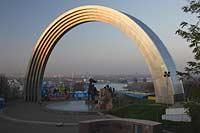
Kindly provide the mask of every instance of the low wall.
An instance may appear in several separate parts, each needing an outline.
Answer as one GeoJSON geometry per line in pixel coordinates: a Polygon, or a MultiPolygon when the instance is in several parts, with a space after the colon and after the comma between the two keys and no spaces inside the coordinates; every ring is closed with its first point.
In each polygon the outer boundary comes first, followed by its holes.
{"type": "Polygon", "coordinates": [[[191,117],[189,115],[185,114],[168,114],[166,115],[162,115],[162,120],[166,120],[180,122],[191,122],[191,117]]]}
{"type": "Polygon", "coordinates": [[[166,108],[166,112],[165,110],[166,114],[171,114],[169,115],[176,114],[188,114],[186,112],[189,110],[185,108],[166,108]]]}
{"type": "Polygon", "coordinates": [[[162,120],[178,121],[187,122],[191,122],[191,117],[186,113],[188,110],[189,109],[181,108],[168,108],[168,110],[167,108],[165,112],[167,113],[164,115],[162,115],[162,120]]]}
{"type": "Polygon", "coordinates": [[[79,123],[79,133],[158,133],[162,132],[161,123],[156,122],[152,121],[145,120],[131,119],[99,119],[101,120],[97,120],[83,121],[79,123]]]}

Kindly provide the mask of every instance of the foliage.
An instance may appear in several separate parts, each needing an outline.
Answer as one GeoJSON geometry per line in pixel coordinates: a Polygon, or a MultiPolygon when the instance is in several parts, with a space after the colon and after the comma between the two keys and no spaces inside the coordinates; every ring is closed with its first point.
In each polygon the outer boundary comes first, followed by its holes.
{"type": "Polygon", "coordinates": [[[6,101],[10,99],[15,99],[20,97],[21,95],[19,92],[19,87],[17,86],[13,86],[8,83],[8,79],[4,74],[0,74],[0,97],[6,98],[5,99],[6,101]]]}
{"type": "Polygon", "coordinates": [[[151,101],[147,99],[139,99],[134,97],[130,97],[122,94],[117,94],[113,99],[113,103],[114,109],[118,109],[121,108],[134,104],[143,104],[141,105],[146,104],[153,104],[156,102],[152,101],[151,101]]]}
{"type": "Polygon", "coordinates": [[[180,28],[176,31],[176,33],[188,42],[190,48],[192,48],[192,52],[194,53],[194,61],[189,61],[187,62],[187,66],[185,67],[185,71],[184,73],[178,72],[179,75],[187,78],[187,80],[186,84],[188,88],[187,89],[186,88],[188,97],[193,101],[195,102],[188,102],[183,106],[186,108],[188,108],[188,115],[190,115],[192,119],[192,123],[191,124],[193,131],[198,132],[200,132],[200,126],[199,128],[200,122],[200,113],[199,115],[200,109],[200,105],[198,104],[200,101],[200,80],[198,76],[199,76],[200,72],[200,0],[189,0],[189,4],[186,6],[185,6],[182,8],[183,12],[188,13],[189,13],[193,16],[195,16],[195,22],[193,23],[192,24],[185,21],[184,21],[180,24],[180,28]]]}
{"type": "MultiPolygon", "coordinates": [[[[183,12],[188,13],[190,13],[195,16],[195,20],[197,21],[192,24],[188,23],[189,22],[184,21],[180,24],[180,28],[176,31],[176,33],[188,42],[190,48],[192,48],[192,52],[194,53],[194,61],[189,61],[188,60],[187,65],[185,68],[186,73],[182,73],[182,75],[188,74],[186,75],[192,75],[190,74],[196,75],[200,74],[200,0],[190,0],[189,3],[189,5],[185,6],[182,8],[183,12]]],[[[181,74],[180,72],[179,74],[181,74]]]]}
{"type": "Polygon", "coordinates": [[[146,92],[154,92],[154,87],[152,82],[135,82],[134,83],[128,84],[128,86],[126,87],[124,87],[130,91],[146,92]]]}
{"type": "Polygon", "coordinates": [[[59,93],[60,92],[64,92],[65,90],[65,86],[63,85],[62,85],[58,86],[59,93]]]}
{"type": "Polygon", "coordinates": [[[191,14],[192,17],[194,17],[193,20],[194,20],[193,23],[189,23],[185,21],[181,22],[179,29],[176,31],[176,35],[177,34],[187,41],[188,44],[190,48],[191,48],[194,55],[194,60],[192,61],[188,61],[186,66],[185,68],[185,72],[177,72],[177,74],[181,76],[181,79],[185,82],[184,85],[185,90],[186,98],[191,99],[194,101],[199,102],[200,100],[200,81],[199,77],[200,73],[200,0],[188,0],[189,4],[185,6],[182,8],[183,12],[191,14]]]}
{"type": "Polygon", "coordinates": [[[84,87],[85,83],[83,82],[79,82],[74,84],[74,88],[73,91],[83,91],[84,89],[84,87]]]}
{"type": "Polygon", "coordinates": [[[167,107],[163,105],[149,104],[134,104],[121,108],[111,111],[110,114],[125,118],[143,119],[149,120],[160,121],[161,121],[161,115],[165,113],[165,108],[167,107]]]}
{"type": "Polygon", "coordinates": [[[194,78],[191,80],[192,79],[188,80],[183,80],[183,84],[185,91],[185,96],[187,99],[188,100],[197,101],[195,102],[200,102],[200,79],[198,78],[194,78]]]}
{"type": "Polygon", "coordinates": [[[188,102],[183,106],[186,108],[188,108],[187,114],[191,117],[192,121],[192,125],[193,129],[197,132],[200,132],[200,126],[199,128],[200,122],[200,105],[198,103],[194,102],[188,102]]]}
{"type": "MultiPolygon", "coordinates": [[[[140,99],[129,97],[124,97],[126,102],[129,101],[129,104],[126,104],[126,106],[118,107],[120,108],[115,108],[107,113],[120,117],[125,118],[141,119],[157,121],[162,123],[163,124],[162,126],[164,130],[171,131],[175,133],[195,133],[200,132],[198,129],[200,123],[198,123],[199,119],[199,115],[198,113],[200,112],[199,107],[195,106],[197,105],[190,107],[192,108],[188,111],[192,110],[191,112],[192,114],[190,115],[194,117],[193,122],[195,123],[181,122],[175,122],[171,121],[161,120],[161,117],[164,113],[165,115],[165,110],[167,107],[166,105],[160,104],[156,104],[149,101],[145,99],[140,99]]],[[[189,106],[184,106],[187,108],[189,108],[189,106]]]]}
{"type": "Polygon", "coordinates": [[[7,101],[9,93],[9,89],[8,80],[4,74],[0,74],[0,97],[2,97],[6,99],[7,101]]]}

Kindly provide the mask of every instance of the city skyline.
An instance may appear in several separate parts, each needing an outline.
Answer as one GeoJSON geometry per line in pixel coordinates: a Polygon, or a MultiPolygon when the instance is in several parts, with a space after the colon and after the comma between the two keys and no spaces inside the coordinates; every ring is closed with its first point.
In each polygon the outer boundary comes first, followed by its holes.
{"type": "MultiPolygon", "coordinates": [[[[187,1],[173,1],[161,2],[157,0],[153,2],[137,1],[131,1],[123,2],[122,6],[120,2],[108,1],[82,1],[77,2],[70,0],[66,2],[60,1],[40,1],[42,2],[36,1],[29,2],[23,1],[15,2],[2,1],[0,15],[3,21],[0,27],[2,29],[0,33],[0,61],[1,63],[0,72],[7,73],[25,73],[30,55],[31,57],[32,50],[38,38],[45,28],[59,15],[75,7],[91,4],[102,5],[108,6],[120,11],[129,13],[142,21],[147,25],[152,28],[154,32],[158,35],[168,49],[176,64],[178,70],[183,70],[184,67],[187,61],[192,60],[192,56],[191,51],[183,40],[178,37],[175,33],[179,25],[185,18],[191,20],[193,20],[181,11],[181,7],[185,5],[187,1]],[[145,9],[143,6],[145,3],[145,9]]],[[[47,73],[64,73],[68,74],[77,73],[111,74],[148,73],[147,65],[139,51],[132,41],[123,33],[119,29],[107,24],[92,22],[93,23],[88,23],[78,26],[62,37],[52,54],[47,65],[47,73]]]]}

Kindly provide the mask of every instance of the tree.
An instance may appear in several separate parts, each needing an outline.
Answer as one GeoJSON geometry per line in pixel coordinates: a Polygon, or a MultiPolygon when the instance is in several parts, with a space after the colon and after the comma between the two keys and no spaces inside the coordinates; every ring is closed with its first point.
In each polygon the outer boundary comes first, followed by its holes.
{"type": "Polygon", "coordinates": [[[181,22],[179,29],[176,31],[176,35],[177,34],[187,41],[188,44],[194,54],[194,60],[192,61],[188,61],[186,66],[185,68],[185,72],[178,72],[177,74],[184,78],[188,80],[183,84],[186,84],[187,88],[185,88],[185,92],[189,94],[186,94],[187,98],[196,99],[197,103],[198,102],[200,101],[200,77],[199,79],[200,71],[200,0],[188,0],[189,4],[183,7],[182,8],[183,12],[191,14],[191,16],[194,16],[194,23],[189,23],[185,21],[181,22]]]}
{"type": "Polygon", "coordinates": [[[4,99],[7,100],[8,98],[9,93],[9,89],[8,80],[4,74],[0,74],[0,97],[6,98],[4,99]]]}
{"type": "MultiPolygon", "coordinates": [[[[200,126],[199,128],[200,122],[200,118],[199,111],[200,113],[200,108],[199,104],[198,104],[194,102],[189,102],[185,104],[184,107],[189,109],[187,111],[186,113],[191,117],[192,122],[192,126],[193,132],[198,133],[200,132],[200,126]]],[[[191,130],[190,132],[192,132],[191,130]]]]}
{"type": "Polygon", "coordinates": [[[74,91],[83,91],[84,89],[84,82],[77,82],[79,83],[75,83],[74,86],[74,91]]]}
{"type": "Polygon", "coordinates": [[[182,76],[186,75],[189,79],[188,81],[190,81],[189,85],[190,87],[189,88],[191,92],[191,95],[193,102],[187,102],[184,107],[187,108],[188,108],[188,115],[190,115],[192,119],[192,129],[196,132],[200,132],[200,126],[199,128],[200,122],[200,116],[199,112],[200,110],[200,106],[198,102],[200,102],[200,80],[198,76],[200,75],[200,0],[188,0],[189,4],[185,6],[182,8],[183,12],[193,14],[191,15],[195,16],[194,23],[191,23],[193,24],[184,21],[180,24],[180,28],[176,31],[176,35],[177,34],[187,41],[190,48],[192,48],[192,52],[194,53],[194,61],[189,61],[188,60],[187,65],[185,68],[185,72],[181,73],[182,72],[177,73],[182,76]]]}
{"type": "Polygon", "coordinates": [[[187,75],[199,75],[200,73],[200,0],[189,0],[189,5],[185,6],[182,8],[183,12],[188,13],[189,13],[195,16],[195,20],[197,21],[192,24],[188,23],[189,22],[184,21],[181,23],[179,28],[176,32],[176,33],[188,42],[190,48],[192,48],[192,52],[194,53],[194,61],[189,61],[188,60],[187,65],[185,68],[186,73],[180,73],[178,74],[187,75]]]}

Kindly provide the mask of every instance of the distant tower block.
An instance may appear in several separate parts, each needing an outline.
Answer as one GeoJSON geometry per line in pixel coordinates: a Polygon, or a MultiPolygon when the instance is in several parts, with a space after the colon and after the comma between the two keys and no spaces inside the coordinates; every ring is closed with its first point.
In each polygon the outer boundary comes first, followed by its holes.
{"type": "Polygon", "coordinates": [[[106,23],[111,24],[122,30],[124,32],[133,40],[143,55],[145,59],[152,77],[154,85],[156,98],[156,103],[162,103],[173,104],[178,98],[182,99],[183,97],[184,91],[181,83],[178,79],[176,75],[176,68],[171,56],[162,42],[154,32],[142,22],[136,18],[125,13],[117,11],[113,9],[106,7],[94,5],[88,5],[75,8],[61,15],[50,24],[42,34],[37,42],[32,54],[28,67],[26,75],[25,86],[25,100],[34,102],[41,101],[41,90],[44,72],[49,57],[53,49],[59,40],[63,35],[74,27],[86,22],[97,21],[106,23]],[[163,75],[165,71],[170,72],[170,77],[164,77],[163,75]]]}

